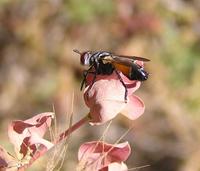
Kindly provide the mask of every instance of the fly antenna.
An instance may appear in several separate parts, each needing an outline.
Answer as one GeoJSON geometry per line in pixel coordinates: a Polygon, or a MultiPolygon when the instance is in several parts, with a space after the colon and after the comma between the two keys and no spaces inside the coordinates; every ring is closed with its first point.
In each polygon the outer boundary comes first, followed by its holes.
{"type": "Polygon", "coordinates": [[[73,49],[74,52],[80,54],[81,55],[82,54],[79,50],[75,49],[73,49]]]}

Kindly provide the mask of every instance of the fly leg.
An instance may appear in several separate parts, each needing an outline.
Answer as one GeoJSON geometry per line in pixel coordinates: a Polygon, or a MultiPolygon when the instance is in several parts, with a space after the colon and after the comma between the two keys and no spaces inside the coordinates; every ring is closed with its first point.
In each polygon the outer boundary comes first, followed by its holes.
{"type": "Polygon", "coordinates": [[[92,71],[85,70],[84,72],[83,70],[83,77],[84,77],[81,83],[81,87],[80,90],[82,90],[84,85],[86,81],[86,78],[88,74],[94,74],[93,81],[92,79],[92,84],[90,85],[91,87],[94,83],[96,78],[97,73],[96,75],[96,72],[92,72],[92,71]]]}
{"type": "Polygon", "coordinates": [[[90,71],[87,70],[83,71],[83,79],[81,83],[81,87],[80,90],[82,91],[84,85],[86,81],[86,78],[89,72],[90,71]]]}
{"type": "Polygon", "coordinates": [[[99,58],[95,58],[95,62],[87,71],[87,75],[85,76],[84,77],[84,83],[85,81],[88,74],[89,73],[95,74],[94,75],[91,85],[89,86],[92,87],[96,79],[96,75],[98,74],[100,68],[99,65],[100,65],[98,59],[99,58]],[[95,70],[96,71],[90,72],[88,71],[94,66],[95,70]]]}
{"type": "Polygon", "coordinates": [[[127,103],[127,99],[128,91],[126,86],[119,73],[115,68],[115,73],[116,73],[118,77],[120,82],[121,82],[125,89],[125,93],[124,97],[125,103],[127,103]]]}
{"type": "Polygon", "coordinates": [[[83,73],[83,79],[81,83],[81,87],[80,90],[82,90],[84,85],[86,81],[87,75],[90,73],[95,73],[89,70],[91,70],[93,66],[94,65],[91,65],[88,70],[84,70],[83,73]]]}

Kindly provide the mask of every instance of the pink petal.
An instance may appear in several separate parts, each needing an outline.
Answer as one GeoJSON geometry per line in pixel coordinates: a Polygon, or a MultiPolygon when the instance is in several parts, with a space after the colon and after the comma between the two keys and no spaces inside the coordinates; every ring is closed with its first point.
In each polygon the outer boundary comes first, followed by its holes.
{"type": "Polygon", "coordinates": [[[37,135],[39,134],[33,133],[32,134],[30,140],[30,145],[38,145],[42,144],[44,146],[48,149],[52,148],[53,147],[53,143],[49,142],[49,141],[44,139],[39,136],[37,135]]]}
{"type": "MultiPolygon", "coordinates": [[[[141,83],[140,81],[132,80],[128,79],[122,72],[118,71],[119,74],[126,86],[129,90],[129,93],[132,94],[134,92],[140,87],[141,83]]],[[[112,79],[116,80],[123,86],[121,82],[120,83],[118,75],[114,72],[110,75],[97,75],[95,81],[96,83],[99,80],[114,80],[112,79]]],[[[86,84],[88,86],[92,84],[94,76],[94,74],[88,74],[86,84]]]]}
{"type": "MultiPolygon", "coordinates": [[[[84,92],[84,97],[86,105],[90,108],[91,122],[91,124],[102,124],[114,118],[126,105],[124,97],[125,97],[125,89],[115,72],[113,74],[106,76],[98,75],[93,85],[89,84],[86,88],[84,92]]],[[[140,84],[140,82],[136,81],[131,81],[121,73],[120,74],[121,76],[128,89],[128,95],[132,94],[133,92],[139,88],[140,84]]],[[[91,84],[93,75],[91,73],[88,77],[87,81],[91,84]]]]}
{"type": "MultiPolygon", "coordinates": [[[[79,161],[87,159],[88,161],[88,157],[92,155],[91,154],[93,155],[95,148],[99,142],[100,143],[102,142],[93,141],[91,142],[87,142],[83,144],[79,147],[78,155],[78,159],[79,161]]],[[[94,159],[96,160],[97,158],[95,155],[94,159]]]]}
{"type": "Polygon", "coordinates": [[[31,131],[36,132],[37,132],[38,135],[42,137],[43,137],[46,131],[46,129],[50,127],[52,119],[53,119],[54,115],[54,113],[50,112],[45,112],[47,113],[42,113],[35,116],[31,118],[24,121],[26,123],[32,124],[33,127],[31,127],[31,131]]]}
{"type": "Polygon", "coordinates": [[[41,145],[47,149],[49,149],[53,147],[53,143],[49,142],[49,141],[42,138],[36,133],[32,132],[31,136],[29,137],[24,138],[23,143],[21,145],[20,153],[25,154],[27,153],[27,147],[29,147],[32,151],[31,156],[33,156],[33,155],[36,151],[40,151],[39,150],[40,145],[41,145]]]}
{"type": "Polygon", "coordinates": [[[116,163],[112,163],[105,167],[99,170],[100,171],[128,171],[127,165],[122,162],[120,163],[114,162],[116,163]]]}
{"type": "Polygon", "coordinates": [[[110,158],[112,159],[112,163],[114,160],[115,162],[119,162],[127,160],[131,152],[131,150],[130,146],[128,142],[123,142],[125,143],[122,143],[114,145],[114,148],[109,152],[110,158]]]}
{"type": "Polygon", "coordinates": [[[92,167],[98,168],[100,169],[104,167],[109,165],[110,163],[117,162],[121,162],[127,160],[127,159],[131,152],[130,145],[126,142],[118,144],[113,144],[115,145],[105,143],[103,142],[89,142],[81,145],[80,149],[79,147],[78,157],[79,161],[82,161],[86,166],[84,167],[87,167],[87,165],[93,165],[92,167]]]}
{"type": "Polygon", "coordinates": [[[91,106],[90,110],[90,114],[91,118],[90,123],[92,125],[98,125],[103,124],[108,121],[112,119],[123,109],[125,105],[123,103],[115,101],[103,100],[104,101],[95,102],[97,103],[92,106],[91,106]]]}
{"type": "Polygon", "coordinates": [[[130,96],[129,95],[129,100],[126,106],[122,111],[121,113],[127,117],[132,120],[136,119],[144,113],[145,107],[145,106],[142,100],[138,97],[134,95],[130,96]]]}
{"type": "Polygon", "coordinates": [[[136,60],[136,64],[141,65],[139,66],[144,67],[144,63],[145,62],[136,60]]]}
{"type": "Polygon", "coordinates": [[[49,126],[50,126],[52,118],[53,118],[54,114],[49,112],[50,113],[42,113],[35,116],[30,119],[23,121],[17,120],[19,121],[14,121],[9,125],[8,130],[8,135],[11,142],[14,145],[16,152],[19,152],[23,154],[24,157],[27,154],[28,150],[28,148],[34,149],[33,151],[37,150],[36,149],[36,144],[33,143],[33,139],[35,142],[35,134],[36,136],[41,138],[36,139],[38,144],[40,139],[40,144],[44,143],[41,140],[49,126]]]}

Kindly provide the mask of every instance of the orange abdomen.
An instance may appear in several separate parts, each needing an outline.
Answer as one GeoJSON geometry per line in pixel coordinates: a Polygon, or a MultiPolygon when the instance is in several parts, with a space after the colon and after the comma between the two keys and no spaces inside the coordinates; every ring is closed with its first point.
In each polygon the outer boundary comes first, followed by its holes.
{"type": "Polygon", "coordinates": [[[131,67],[120,64],[114,63],[113,64],[117,70],[121,71],[121,72],[129,78],[129,74],[131,70],[131,67]]]}

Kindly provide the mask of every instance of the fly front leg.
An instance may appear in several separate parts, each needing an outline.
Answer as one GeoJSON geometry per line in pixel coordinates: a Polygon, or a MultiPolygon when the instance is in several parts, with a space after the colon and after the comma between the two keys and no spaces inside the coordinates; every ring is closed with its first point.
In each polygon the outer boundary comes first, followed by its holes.
{"type": "Polygon", "coordinates": [[[84,85],[86,81],[86,79],[89,73],[95,74],[94,73],[93,71],[90,71],[94,65],[91,65],[88,70],[84,70],[83,73],[83,79],[81,83],[81,86],[80,90],[82,90],[84,85]]]}
{"type": "Polygon", "coordinates": [[[83,73],[83,81],[82,79],[80,90],[82,91],[84,85],[86,81],[86,77],[87,77],[89,71],[88,70],[84,70],[83,73]]]}
{"type": "Polygon", "coordinates": [[[83,72],[83,79],[81,83],[81,86],[80,90],[82,90],[84,85],[86,81],[86,79],[89,73],[90,74],[94,74],[93,81],[92,79],[92,84],[91,84],[92,86],[95,81],[96,77],[96,72],[85,70],[83,72]]]}

